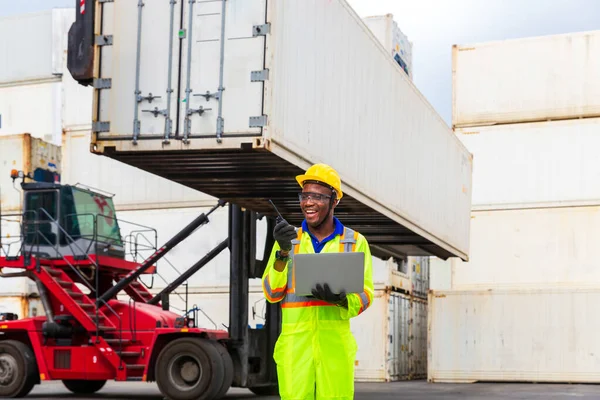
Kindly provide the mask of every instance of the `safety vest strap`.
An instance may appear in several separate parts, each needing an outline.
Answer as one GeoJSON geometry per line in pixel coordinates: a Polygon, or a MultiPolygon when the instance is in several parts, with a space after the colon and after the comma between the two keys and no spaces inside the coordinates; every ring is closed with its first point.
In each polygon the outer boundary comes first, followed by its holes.
{"type": "Polygon", "coordinates": [[[356,247],[358,233],[350,228],[344,226],[344,231],[340,239],[340,252],[354,252],[356,247]]]}

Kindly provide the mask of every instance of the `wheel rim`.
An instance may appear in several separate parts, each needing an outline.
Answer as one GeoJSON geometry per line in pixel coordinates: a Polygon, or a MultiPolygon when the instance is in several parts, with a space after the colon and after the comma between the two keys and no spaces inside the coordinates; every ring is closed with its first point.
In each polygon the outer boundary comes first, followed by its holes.
{"type": "Polygon", "coordinates": [[[182,354],[176,356],[170,361],[168,369],[169,375],[169,379],[172,385],[181,391],[188,391],[193,389],[199,385],[202,378],[203,372],[201,364],[198,358],[190,354],[182,354]]]}
{"type": "Polygon", "coordinates": [[[5,353],[0,355],[0,385],[7,386],[14,382],[17,376],[17,370],[18,368],[16,359],[10,354],[5,353]]]}

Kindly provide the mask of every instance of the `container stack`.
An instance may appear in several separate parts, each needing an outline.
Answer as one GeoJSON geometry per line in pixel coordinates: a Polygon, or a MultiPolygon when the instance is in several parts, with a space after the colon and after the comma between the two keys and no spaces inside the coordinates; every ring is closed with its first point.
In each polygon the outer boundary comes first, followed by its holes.
{"type": "Polygon", "coordinates": [[[595,357],[597,344],[594,335],[600,322],[591,305],[600,294],[600,263],[596,251],[600,237],[600,158],[597,153],[600,143],[600,31],[453,47],[453,123],[456,134],[474,156],[470,261],[432,262],[433,274],[429,321],[429,380],[437,382],[486,381],[527,381],[600,382],[600,368],[595,357]]]}

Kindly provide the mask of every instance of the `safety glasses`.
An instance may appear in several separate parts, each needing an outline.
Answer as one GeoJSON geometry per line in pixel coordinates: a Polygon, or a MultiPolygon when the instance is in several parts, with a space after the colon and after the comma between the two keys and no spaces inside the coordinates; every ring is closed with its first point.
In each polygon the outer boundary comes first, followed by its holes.
{"type": "Polygon", "coordinates": [[[328,202],[331,198],[331,196],[326,195],[318,193],[306,192],[301,192],[303,193],[299,193],[299,198],[300,202],[306,202],[310,200],[314,202],[320,203],[324,203],[328,202]]]}

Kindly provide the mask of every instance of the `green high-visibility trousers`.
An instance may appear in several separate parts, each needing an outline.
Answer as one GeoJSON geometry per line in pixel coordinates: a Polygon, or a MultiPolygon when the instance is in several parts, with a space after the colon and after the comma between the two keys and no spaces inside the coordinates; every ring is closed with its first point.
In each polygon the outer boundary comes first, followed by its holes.
{"type": "MultiPolygon", "coordinates": [[[[265,298],[272,303],[281,302],[282,312],[282,330],[275,347],[274,356],[277,368],[280,396],[282,400],[310,400],[333,399],[345,400],[354,398],[354,365],[357,348],[357,343],[350,330],[350,319],[359,315],[369,307],[373,300],[372,260],[369,246],[365,238],[357,232],[345,228],[343,235],[338,235],[324,246],[322,252],[337,252],[350,251],[363,252],[365,256],[365,277],[364,290],[361,294],[348,294],[348,308],[339,307],[310,297],[297,296],[294,291],[293,261],[289,261],[284,270],[280,272],[274,269],[275,253],[279,248],[276,242],[262,279],[265,298]]],[[[314,253],[313,246],[309,235],[300,229],[292,253],[314,253]]]]}

